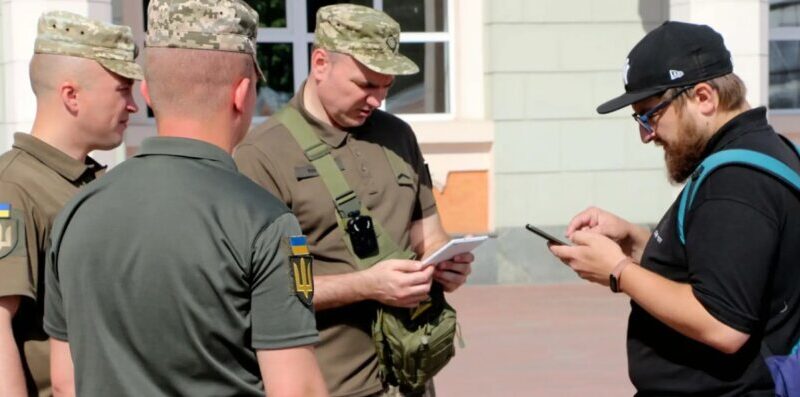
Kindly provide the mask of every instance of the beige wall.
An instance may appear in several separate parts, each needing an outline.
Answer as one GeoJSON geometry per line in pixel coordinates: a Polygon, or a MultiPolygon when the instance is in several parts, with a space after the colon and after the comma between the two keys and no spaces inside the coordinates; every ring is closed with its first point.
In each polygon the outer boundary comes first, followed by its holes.
{"type": "Polygon", "coordinates": [[[668,3],[660,0],[584,0],[572,1],[544,0],[538,1],[511,0],[502,2],[486,1],[487,12],[488,50],[487,54],[490,112],[495,122],[496,222],[497,227],[517,227],[527,222],[545,225],[564,225],[577,212],[590,205],[601,206],[637,222],[655,222],[676,195],[676,189],[666,182],[661,152],[653,146],[640,144],[636,125],[626,109],[600,118],[595,111],[597,105],[623,92],[621,70],[628,52],[644,34],[668,18],[668,3]]]}

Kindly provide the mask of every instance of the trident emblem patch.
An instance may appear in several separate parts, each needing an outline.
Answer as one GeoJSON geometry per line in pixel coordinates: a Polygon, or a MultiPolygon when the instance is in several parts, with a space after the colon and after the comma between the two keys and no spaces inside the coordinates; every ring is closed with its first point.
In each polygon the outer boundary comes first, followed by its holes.
{"type": "Polygon", "coordinates": [[[292,255],[289,256],[292,269],[291,270],[293,280],[295,295],[306,305],[311,307],[312,303],[314,289],[312,268],[313,258],[310,254],[307,244],[307,238],[304,236],[291,236],[289,240],[292,255]]]}
{"type": "Polygon", "coordinates": [[[0,258],[6,257],[14,251],[18,242],[18,223],[17,219],[10,218],[12,219],[4,219],[0,220],[0,258]]]}
{"type": "Polygon", "coordinates": [[[296,295],[302,302],[308,306],[312,305],[313,294],[314,290],[313,280],[312,265],[313,261],[311,255],[305,255],[303,256],[291,256],[290,260],[292,267],[292,275],[294,282],[294,290],[296,295]]]}

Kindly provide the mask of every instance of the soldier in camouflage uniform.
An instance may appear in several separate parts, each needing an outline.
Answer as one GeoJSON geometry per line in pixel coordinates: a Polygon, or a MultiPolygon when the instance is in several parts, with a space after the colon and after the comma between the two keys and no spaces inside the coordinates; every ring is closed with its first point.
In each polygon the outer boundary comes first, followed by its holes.
{"type": "Polygon", "coordinates": [[[107,24],[64,11],[54,11],[43,14],[39,20],[34,55],[30,64],[31,84],[37,100],[37,110],[31,134],[15,133],[13,148],[0,157],[0,395],[5,396],[51,396],[47,337],[42,328],[44,290],[43,273],[51,226],[55,216],[80,187],[95,179],[105,168],[88,156],[90,151],[112,149],[121,143],[130,113],[138,111],[130,92],[134,81],[143,78],[141,69],[134,61],[136,53],[130,28],[107,24]]]}
{"type": "MultiPolygon", "coordinates": [[[[238,172],[230,153],[250,126],[256,95],[255,39],[258,14],[241,0],[150,0],[145,58],[146,81],[142,85],[142,93],[154,112],[159,136],[144,140],[140,152],[79,193],[65,207],[53,226],[51,256],[46,271],[47,289],[44,329],[53,338],[53,349],[72,355],[77,392],[81,397],[130,396],[265,396],[327,396],[312,347],[318,340],[311,302],[313,287],[305,288],[313,265],[296,218],[277,199],[238,172]],[[102,232],[102,241],[92,236],[102,232]]],[[[72,363],[66,360],[52,365],[69,372],[72,363]]]]}
{"type": "MultiPolygon", "coordinates": [[[[400,25],[386,14],[367,7],[349,4],[340,4],[319,8],[309,77],[289,105],[310,128],[315,136],[332,155],[351,189],[400,249],[424,257],[449,240],[438,215],[427,170],[413,131],[400,119],[378,109],[395,77],[419,72],[416,64],[398,52],[400,25]],[[404,172],[395,173],[397,162],[404,172]]],[[[337,209],[318,169],[313,166],[286,125],[274,117],[250,133],[237,149],[234,158],[242,172],[284,201],[299,219],[303,232],[309,235],[309,246],[315,261],[315,305],[321,341],[316,350],[329,391],[335,396],[399,395],[397,388],[382,382],[376,352],[370,329],[378,303],[396,307],[414,307],[427,298],[434,280],[442,285],[446,291],[453,291],[464,283],[471,270],[472,254],[466,254],[435,266],[425,267],[417,260],[385,259],[365,269],[346,246],[347,235],[337,224],[337,209]]],[[[434,395],[430,383],[426,394],[434,395]]]]}

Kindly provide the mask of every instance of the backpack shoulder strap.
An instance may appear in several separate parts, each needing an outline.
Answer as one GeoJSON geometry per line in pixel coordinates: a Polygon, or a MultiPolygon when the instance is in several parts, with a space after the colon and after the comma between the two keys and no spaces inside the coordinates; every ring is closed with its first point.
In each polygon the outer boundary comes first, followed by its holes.
{"type": "Polygon", "coordinates": [[[356,214],[369,215],[369,211],[346,181],[345,177],[333,158],[329,146],[322,141],[303,117],[298,110],[290,106],[286,106],[274,115],[288,130],[300,146],[309,162],[314,166],[334,201],[336,211],[338,227],[342,231],[344,243],[359,267],[363,269],[373,265],[379,261],[390,258],[400,258],[409,259],[415,256],[412,252],[400,249],[376,219],[372,220],[378,243],[378,251],[375,255],[365,258],[361,258],[356,255],[350,242],[346,228],[347,220],[356,214]]]}
{"type": "MultiPolygon", "coordinates": [[[[709,174],[718,168],[730,165],[744,165],[769,174],[777,178],[800,192],[800,175],[784,163],[768,155],[751,150],[741,149],[730,149],[718,152],[705,159],[694,172],[681,193],[677,217],[678,232],[681,243],[685,245],[685,232],[684,225],[686,215],[692,203],[698,188],[709,174]]],[[[793,144],[793,146],[800,156],[800,148],[793,144]]]]}

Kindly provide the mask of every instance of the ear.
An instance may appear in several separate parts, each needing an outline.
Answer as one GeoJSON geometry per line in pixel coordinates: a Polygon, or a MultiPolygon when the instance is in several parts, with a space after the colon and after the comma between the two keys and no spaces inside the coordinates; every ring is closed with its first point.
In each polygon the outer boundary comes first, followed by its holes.
{"type": "Polygon", "coordinates": [[[78,97],[79,91],[79,86],[75,83],[71,81],[64,81],[59,85],[58,92],[60,97],[65,107],[70,113],[75,114],[79,111],[78,97]]]}
{"type": "Polygon", "coordinates": [[[243,78],[236,86],[234,91],[233,102],[234,108],[240,113],[244,113],[250,109],[245,109],[245,107],[248,103],[249,96],[252,95],[254,90],[252,90],[253,80],[250,78],[243,78]]]}
{"type": "Polygon", "coordinates": [[[319,48],[315,48],[311,55],[310,75],[317,80],[321,79],[323,75],[327,73],[331,66],[331,57],[327,50],[319,48]]]}
{"type": "Polygon", "coordinates": [[[148,106],[152,107],[151,100],[149,92],[149,87],[146,80],[142,80],[140,86],[140,92],[148,106]]]}
{"type": "Polygon", "coordinates": [[[718,110],[719,99],[717,91],[708,83],[698,83],[694,89],[694,94],[691,98],[698,106],[698,111],[705,116],[713,115],[718,110]]]}

